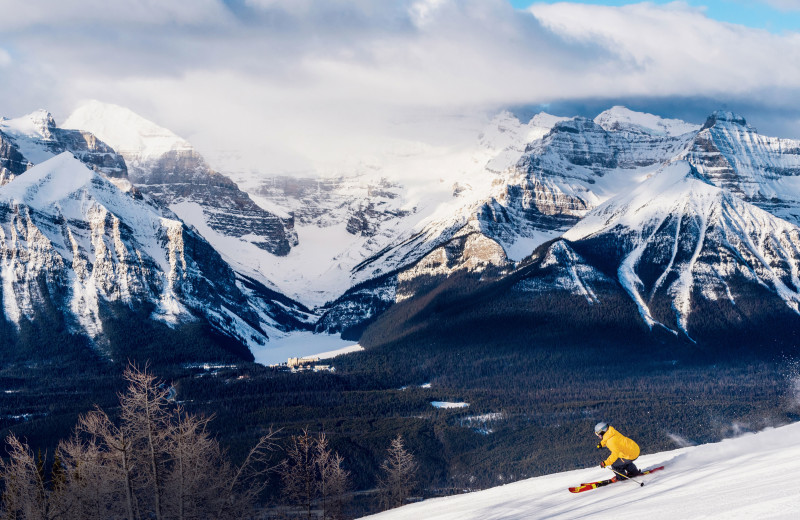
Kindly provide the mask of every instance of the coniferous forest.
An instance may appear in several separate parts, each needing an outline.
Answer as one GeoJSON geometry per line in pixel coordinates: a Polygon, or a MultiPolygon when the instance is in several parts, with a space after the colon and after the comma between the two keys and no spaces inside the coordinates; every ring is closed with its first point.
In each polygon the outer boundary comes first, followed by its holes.
{"type": "MultiPolygon", "coordinates": [[[[753,348],[726,348],[725,342],[706,342],[703,346],[650,332],[635,318],[629,301],[607,297],[603,306],[591,306],[582,298],[524,298],[505,287],[471,286],[467,279],[394,306],[367,329],[360,340],[367,350],[333,359],[334,372],[288,373],[252,363],[203,327],[144,329],[133,335],[126,321],[109,319],[107,330],[127,339],[112,357],[63,332],[45,337],[50,329],[23,326],[19,333],[6,335],[0,379],[3,415],[1,435],[6,438],[7,471],[25,471],[32,490],[55,498],[66,483],[64,474],[87,454],[67,452],[65,446],[107,437],[111,431],[124,431],[131,364],[144,368],[165,397],[161,452],[162,484],[153,484],[153,470],[133,477],[139,519],[155,511],[154,488],[164,494],[163,518],[176,518],[166,481],[173,482],[176,432],[190,430],[209,446],[228,481],[237,468],[250,468],[252,450],[266,436],[268,449],[258,452],[257,477],[237,495],[247,499],[236,503],[255,518],[349,518],[419,498],[474,490],[546,473],[596,465],[592,424],[605,419],[636,440],[647,453],[718,439],[800,419],[796,388],[798,374],[791,338],[754,338],[753,348]],[[386,475],[387,451],[399,437],[413,459],[413,477],[405,490],[389,492],[386,475]],[[470,403],[466,408],[433,408],[433,401],[470,403]],[[86,421],[103,426],[103,437],[91,430],[86,421]],[[206,354],[192,357],[192,346],[201,346],[206,354]]],[[[94,446],[105,458],[111,450],[109,441],[94,446]]]]}

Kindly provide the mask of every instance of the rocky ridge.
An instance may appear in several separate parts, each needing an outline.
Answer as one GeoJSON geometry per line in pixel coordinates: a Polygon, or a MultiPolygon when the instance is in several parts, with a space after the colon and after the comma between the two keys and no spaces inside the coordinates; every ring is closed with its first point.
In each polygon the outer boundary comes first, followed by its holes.
{"type": "Polygon", "coordinates": [[[218,236],[244,240],[273,255],[285,256],[297,242],[293,217],[283,218],[261,208],[229,178],[211,169],[202,156],[184,139],[122,107],[93,101],[80,106],[63,124],[68,128],[78,128],[96,135],[118,150],[127,165],[129,178],[136,187],[169,207],[186,222],[200,229],[210,229],[215,236],[206,236],[213,244],[218,236]]]}
{"type": "MultiPolygon", "coordinates": [[[[0,188],[0,258],[2,277],[3,318],[19,327],[22,320],[33,321],[43,312],[59,312],[72,333],[88,335],[100,350],[109,346],[103,327],[111,305],[120,304],[134,312],[150,309],[151,318],[174,327],[201,319],[220,333],[252,349],[264,345],[272,333],[286,327],[240,290],[236,274],[205,240],[170,213],[117,187],[66,152],[32,168],[0,188]]],[[[296,312],[298,320],[303,321],[302,312],[296,312]]]]}
{"type": "MultiPolygon", "coordinates": [[[[243,226],[254,232],[239,236],[224,223],[236,201],[210,189],[199,221],[198,178],[214,178],[185,140],[175,140],[161,156],[165,162],[182,166],[153,166],[151,149],[142,145],[126,159],[131,171],[138,169],[139,180],[189,222],[193,223],[219,249],[236,251],[226,257],[237,271],[262,282],[269,280],[288,294],[301,298],[309,288],[320,295],[309,300],[320,306],[317,331],[358,330],[394,303],[431,289],[438,281],[460,271],[504,276],[540,245],[581,227],[586,216],[619,194],[631,192],[675,161],[687,161],[696,178],[794,223],[800,211],[793,181],[798,170],[798,145],[797,141],[760,136],[741,116],[718,111],[702,126],[614,107],[594,118],[560,118],[541,113],[525,124],[506,111],[495,118],[480,137],[470,161],[479,165],[443,190],[441,184],[426,198],[419,198],[411,188],[382,174],[381,169],[356,171],[353,176],[314,178],[267,176],[253,191],[252,199],[297,227],[297,240],[281,260],[284,251],[258,246],[258,239],[272,232],[251,222],[243,226]],[[314,243],[323,236],[338,237],[330,253],[314,243]],[[306,267],[306,261],[317,254],[325,265],[330,254],[332,266],[306,267]],[[300,275],[292,279],[281,276],[288,264],[300,275]],[[252,245],[260,247],[268,256],[246,248],[252,245]],[[224,237],[239,238],[235,248],[224,237]],[[308,267],[320,273],[310,276],[308,267]]],[[[565,263],[566,274],[555,285],[591,295],[590,284],[581,282],[583,276],[609,283],[623,283],[624,278],[588,267],[585,254],[564,241],[549,256],[565,263]]],[[[685,333],[685,321],[652,318],[652,312],[641,317],[685,333]]],[[[628,289],[626,294],[636,302],[637,294],[628,289]]]]}
{"type": "Polygon", "coordinates": [[[15,119],[0,119],[0,185],[7,183],[37,164],[66,151],[70,152],[92,169],[110,179],[122,189],[130,189],[125,160],[107,144],[89,132],[80,130],[70,130],[58,127],[52,115],[44,110],[40,110],[15,119]]]}

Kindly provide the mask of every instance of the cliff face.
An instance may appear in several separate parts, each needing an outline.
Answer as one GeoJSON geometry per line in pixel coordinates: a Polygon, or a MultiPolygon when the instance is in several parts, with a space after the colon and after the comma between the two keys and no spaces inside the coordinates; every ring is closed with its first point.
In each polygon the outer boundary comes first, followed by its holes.
{"type": "Polygon", "coordinates": [[[268,341],[268,329],[261,324],[274,322],[262,306],[252,304],[239,287],[237,276],[208,243],[178,220],[147,202],[121,191],[108,181],[94,173],[69,153],[65,153],[34,167],[0,189],[0,262],[2,266],[2,308],[5,319],[19,325],[21,320],[32,320],[45,306],[61,314],[74,333],[86,334],[101,347],[107,341],[103,329],[103,309],[111,304],[120,304],[134,311],[149,310],[151,318],[172,326],[202,320],[221,333],[249,347],[261,346],[268,341]]]}
{"type": "MultiPolygon", "coordinates": [[[[626,288],[614,297],[630,298],[641,308],[659,309],[642,311],[642,318],[649,323],[669,324],[667,328],[683,335],[691,320],[691,302],[734,301],[730,287],[744,287],[754,280],[773,291],[791,310],[793,305],[791,277],[795,246],[791,226],[768,240],[753,235],[765,222],[764,215],[774,216],[769,229],[800,222],[800,193],[797,182],[800,142],[762,136],[740,116],[726,112],[714,112],[703,127],[615,107],[594,118],[549,119],[550,128],[544,131],[537,125],[546,120],[540,115],[525,126],[507,116],[496,119],[496,128],[487,130],[484,140],[503,147],[487,164],[487,174],[492,176],[491,186],[471,203],[447,218],[428,223],[421,233],[391,247],[357,267],[361,270],[376,270],[378,265],[390,265],[398,272],[397,301],[411,297],[410,287],[430,286],[431,278],[423,273],[441,257],[441,246],[470,228],[499,245],[507,256],[503,269],[509,270],[543,243],[565,234],[570,237],[585,226],[584,220],[605,203],[632,192],[675,162],[686,161],[693,172],[694,186],[713,185],[721,194],[714,210],[694,210],[697,201],[678,197],[672,217],[663,219],[663,230],[637,222],[633,231],[619,227],[580,242],[604,251],[600,259],[578,246],[559,242],[549,257],[564,262],[562,276],[553,283],[554,269],[526,285],[540,291],[563,291],[565,287],[583,288],[592,300],[590,285],[581,283],[581,272],[590,280],[601,280],[605,287],[626,288]],[[600,266],[622,250],[629,251],[629,259],[603,271],[600,266]],[[701,261],[677,268],[683,257],[691,258],[696,249],[701,261]],[[651,257],[630,256],[641,245],[651,257]],[[663,275],[657,285],[649,277],[654,271],[663,275]],[[519,144],[526,134],[534,138],[523,147],[519,144]],[[668,266],[673,246],[677,252],[672,266],[668,266]],[[737,207],[737,199],[754,206],[737,207]],[[739,212],[746,222],[729,217],[739,212]],[[730,254],[744,260],[744,265],[732,260],[730,254]],[[759,208],[768,212],[759,216],[752,212],[759,208]],[[616,272],[629,264],[625,276],[616,272]],[[732,229],[751,230],[731,234],[732,229]],[[731,254],[731,247],[744,248],[731,254]]],[[[648,208],[664,203],[667,195],[653,192],[648,208]]],[[[451,253],[446,263],[456,267],[469,265],[468,258],[453,259],[451,253]]]]}
{"type": "Polygon", "coordinates": [[[800,191],[795,180],[800,174],[800,141],[763,136],[745,122],[745,118],[729,112],[715,112],[708,119],[702,130],[697,133],[687,150],[679,156],[695,166],[702,176],[712,183],[760,207],[796,224],[800,222],[800,191]]]}
{"type": "Polygon", "coordinates": [[[66,151],[70,152],[80,160],[95,171],[117,183],[120,187],[127,188],[127,170],[124,159],[105,143],[89,132],[58,128],[52,116],[45,111],[41,110],[16,119],[0,119],[0,186],[37,164],[66,151]]]}
{"type": "MultiPolygon", "coordinates": [[[[278,216],[259,206],[229,178],[213,170],[191,144],[171,132],[122,107],[91,101],[77,110],[64,122],[65,126],[92,133],[110,144],[123,158],[131,182],[140,190],[169,207],[183,220],[200,230],[209,229],[203,236],[222,250],[221,243],[227,238],[241,239],[272,255],[285,256],[298,242],[293,216],[278,216]]],[[[235,264],[236,258],[228,258],[235,264]]]]}

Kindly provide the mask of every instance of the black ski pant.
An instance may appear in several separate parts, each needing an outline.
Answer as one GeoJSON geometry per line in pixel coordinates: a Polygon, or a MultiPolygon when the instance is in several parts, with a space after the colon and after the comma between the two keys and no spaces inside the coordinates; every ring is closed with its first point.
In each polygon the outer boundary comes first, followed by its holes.
{"type": "Polygon", "coordinates": [[[624,478],[637,476],[640,472],[632,460],[622,458],[618,458],[611,466],[613,470],[617,473],[617,478],[624,478]]]}

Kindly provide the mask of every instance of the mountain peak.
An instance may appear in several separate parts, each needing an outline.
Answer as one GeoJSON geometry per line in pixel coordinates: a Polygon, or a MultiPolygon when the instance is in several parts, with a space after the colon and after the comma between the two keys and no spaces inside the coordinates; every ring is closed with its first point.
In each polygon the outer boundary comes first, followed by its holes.
{"type": "Polygon", "coordinates": [[[603,112],[595,118],[594,122],[610,132],[619,131],[624,131],[636,133],[643,133],[652,135],[675,136],[698,130],[699,126],[677,119],[667,119],[653,114],[633,111],[623,106],[617,105],[603,112]]]}
{"type": "Polygon", "coordinates": [[[11,119],[4,118],[0,121],[2,129],[9,131],[13,133],[30,137],[36,137],[44,139],[49,139],[52,134],[52,130],[56,128],[56,123],[52,115],[46,109],[41,109],[17,118],[11,119]]]}
{"type": "Polygon", "coordinates": [[[598,125],[590,119],[581,116],[577,116],[572,118],[558,121],[553,125],[553,131],[555,132],[560,131],[570,133],[580,133],[587,130],[597,130],[598,125]]]}
{"type": "Polygon", "coordinates": [[[42,128],[51,129],[57,126],[55,121],[53,117],[47,110],[43,109],[39,109],[23,117],[32,121],[36,125],[42,128]]]}
{"type": "Polygon", "coordinates": [[[135,156],[144,159],[160,156],[172,150],[192,150],[191,144],[167,129],[162,127],[126,108],[118,105],[93,100],[85,103],[75,110],[63,124],[64,128],[89,131],[124,156],[135,156]]]}
{"type": "Polygon", "coordinates": [[[19,201],[44,212],[52,212],[53,204],[79,189],[95,177],[100,177],[69,152],[63,152],[55,157],[35,166],[3,187],[2,199],[19,201]]]}
{"type": "Polygon", "coordinates": [[[749,126],[744,117],[730,111],[721,110],[717,110],[710,115],[702,128],[703,129],[711,128],[719,122],[732,124],[747,127],[749,126]]]}

